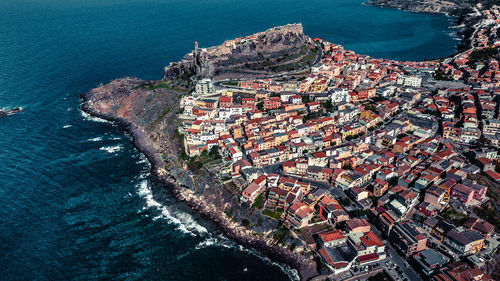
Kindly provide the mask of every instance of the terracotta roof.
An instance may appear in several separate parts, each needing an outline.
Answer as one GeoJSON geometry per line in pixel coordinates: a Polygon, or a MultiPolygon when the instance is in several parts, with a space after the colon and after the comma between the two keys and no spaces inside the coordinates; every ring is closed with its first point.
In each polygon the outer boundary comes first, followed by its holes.
{"type": "Polygon", "coordinates": [[[370,232],[365,233],[365,235],[360,238],[361,242],[367,247],[375,246],[380,247],[384,246],[384,245],[376,235],[374,232],[370,231],[370,232]]]}
{"type": "Polygon", "coordinates": [[[336,230],[334,231],[327,232],[321,233],[319,235],[320,239],[324,242],[334,241],[337,240],[344,239],[345,237],[340,230],[336,230]]]}

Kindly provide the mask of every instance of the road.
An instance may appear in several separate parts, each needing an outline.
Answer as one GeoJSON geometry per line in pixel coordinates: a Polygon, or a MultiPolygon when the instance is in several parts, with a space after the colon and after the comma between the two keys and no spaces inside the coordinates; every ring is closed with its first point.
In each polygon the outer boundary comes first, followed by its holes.
{"type": "MultiPolygon", "coordinates": [[[[399,267],[403,272],[402,278],[406,278],[411,281],[418,281],[422,280],[412,267],[402,258],[390,244],[387,240],[383,239],[382,241],[385,245],[387,250],[390,257],[388,256],[387,260],[392,262],[399,266],[399,267]]],[[[371,229],[378,237],[382,237],[381,232],[372,225],[371,229]]]]}

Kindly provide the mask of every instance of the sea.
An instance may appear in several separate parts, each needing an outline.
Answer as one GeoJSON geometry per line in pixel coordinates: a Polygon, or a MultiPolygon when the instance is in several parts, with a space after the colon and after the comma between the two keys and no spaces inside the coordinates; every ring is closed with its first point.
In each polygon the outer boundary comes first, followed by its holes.
{"type": "Polygon", "coordinates": [[[444,57],[455,52],[459,41],[452,28],[453,18],[435,14],[412,13],[363,5],[363,0],[190,0],[0,0],[0,108],[24,107],[22,113],[0,118],[0,280],[297,280],[297,272],[285,265],[273,262],[256,251],[239,246],[214,229],[211,223],[200,218],[183,203],[175,200],[169,190],[157,183],[150,173],[150,165],[142,154],[133,147],[131,137],[114,124],[88,115],[79,110],[79,95],[98,85],[123,76],[136,76],[143,79],[161,79],[163,68],[192,50],[195,41],[204,47],[287,23],[302,23],[306,34],[340,44],[361,54],[401,60],[420,60],[444,57]]]}

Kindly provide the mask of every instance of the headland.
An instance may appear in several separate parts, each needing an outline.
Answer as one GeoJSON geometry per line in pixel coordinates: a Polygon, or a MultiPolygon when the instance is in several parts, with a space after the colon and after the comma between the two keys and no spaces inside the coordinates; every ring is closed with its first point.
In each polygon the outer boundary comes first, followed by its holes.
{"type": "Polygon", "coordinates": [[[131,77],[116,79],[82,95],[82,109],[90,114],[119,123],[132,134],[135,144],[151,163],[153,172],[181,200],[210,220],[230,238],[246,246],[255,248],[277,261],[288,264],[297,270],[303,280],[342,276],[345,280],[365,278],[382,272],[392,278],[420,279],[419,260],[427,255],[443,256],[443,274],[447,274],[445,264],[460,263],[459,258],[470,254],[445,241],[434,241],[432,228],[425,230],[424,219],[434,218],[438,223],[456,219],[452,223],[464,225],[465,219],[476,219],[464,233],[443,233],[451,241],[459,236],[474,237],[475,253],[494,254],[483,242],[494,236],[494,221],[475,207],[491,208],[496,201],[485,194],[487,189],[498,190],[499,174],[489,167],[497,158],[491,149],[499,139],[494,120],[498,113],[495,95],[499,93],[498,50],[497,27],[494,23],[500,19],[499,6],[487,9],[478,9],[480,20],[470,37],[471,49],[442,61],[402,62],[359,55],[338,45],[305,35],[300,24],[290,24],[232,40],[211,48],[201,48],[195,42],[194,50],[166,68],[161,81],[146,81],[131,77]],[[455,189],[472,196],[453,196],[455,189]],[[475,173],[470,165],[477,165],[481,171],[475,173]],[[439,253],[443,247],[452,254],[439,253]],[[416,262],[409,266],[405,258],[416,262]],[[461,212],[451,214],[458,206],[461,212]],[[411,240],[406,232],[415,234],[411,240]],[[416,246],[407,250],[404,245],[416,246]]]}

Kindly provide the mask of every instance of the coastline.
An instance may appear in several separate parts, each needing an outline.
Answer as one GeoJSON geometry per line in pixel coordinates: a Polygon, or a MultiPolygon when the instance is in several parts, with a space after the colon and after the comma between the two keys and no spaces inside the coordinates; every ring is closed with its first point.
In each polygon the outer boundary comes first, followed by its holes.
{"type": "MultiPolygon", "coordinates": [[[[225,214],[223,206],[218,206],[209,200],[205,200],[204,196],[197,195],[190,185],[185,183],[184,176],[176,172],[169,171],[171,162],[167,164],[160,154],[175,155],[158,148],[158,142],[153,141],[144,128],[127,119],[100,112],[92,108],[88,103],[91,99],[92,90],[86,93],[81,95],[82,102],[80,106],[81,110],[93,116],[110,121],[118,125],[132,136],[133,144],[140,152],[144,154],[151,165],[151,174],[161,183],[163,188],[169,188],[177,200],[186,202],[189,207],[203,218],[208,220],[228,238],[245,247],[254,249],[273,260],[287,265],[297,270],[301,280],[308,280],[318,275],[317,264],[313,258],[302,253],[296,253],[283,246],[273,244],[272,239],[248,229],[233,220],[225,214]]],[[[385,8],[393,8],[408,12],[423,13],[441,13],[454,18],[455,22],[453,28],[455,33],[460,37],[457,23],[458,17],[447,13],[426,11],[413,11],[395,7],[382,6],[367,2],[363,5],[370,5],[385,8]]],[[[187,64],[186,69],[182,69],[181,73],[197,67],[202,68],[206,65],[187,64]]],[[[178,166],[173,167],[185,171],[187,168],[178,166]]],[[[207,71],[211,71],[210,66],[207,71]]],[[[179,96],[179,92],[174,93],[179,96]]],[[[176,120],[168,120],[173,122],[176,120]]]]}
{"type": "Polygon", "coordinates": [[[156,178],[163,188],[169,188],[177,200],[184,201],[194,211],[203,218],[208,220],[228,238],[245,247],[255,249],[267,257],[276,262],[285,264],[296,270],[301,280],[308,280],[317,275],[316,264],[308,262],[300,255],[292,252],[286,248],[278,245],[270,245],[271,241],[255,234],[245,228],[238,223],[231,221],[222,210],[217,210],[216,206],[206,202],[194,194],[195,193],[166,170],[163,160],[160,158],[151,141],[140,127],[126,120],[98,112],[87,105],[90,98],[90,91],[81,95],[82,102],[80,106],[81,110],[92,116],[106,120],[117,125],[123,130],[131,135],[134,146],[143,154],[151,165],[150,171],[152,176],[156,178]]]}

